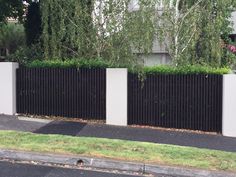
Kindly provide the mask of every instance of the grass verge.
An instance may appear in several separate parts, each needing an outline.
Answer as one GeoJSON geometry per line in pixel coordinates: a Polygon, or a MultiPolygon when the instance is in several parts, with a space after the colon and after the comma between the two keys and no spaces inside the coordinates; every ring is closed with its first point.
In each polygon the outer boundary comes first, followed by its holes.
{"type": "Polygon", "coordinates": [[[212,170],[220,170],[236,172],[236,153],[202,149],[189,147],[183,147],[171,145],[167,145],[150,143],[116,140],[96,138],[79,137],[75,137],[59,135],[46,135],[29,133],[12,131],[0,131],[0,148],[5,149],[39,152],[52,153],[67,154],[87,156],[107,158],[113,159],[148,163],[153,164],[172,165],[205,169],[212,170]]]}

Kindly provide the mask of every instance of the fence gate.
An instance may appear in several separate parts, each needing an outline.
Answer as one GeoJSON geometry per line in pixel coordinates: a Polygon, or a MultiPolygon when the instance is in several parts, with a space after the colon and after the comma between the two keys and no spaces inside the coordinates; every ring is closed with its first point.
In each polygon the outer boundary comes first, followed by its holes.
{"type": "Polygon", "coordinates": [[[106,116],[106,69],[61,69],[57,68],[53,69],[37,68],[32,69],[26,68],[19,68],[17,71],[17,113],[39,115],[58,116],[78,118],[89,119],[105,120],[106,116]]]}

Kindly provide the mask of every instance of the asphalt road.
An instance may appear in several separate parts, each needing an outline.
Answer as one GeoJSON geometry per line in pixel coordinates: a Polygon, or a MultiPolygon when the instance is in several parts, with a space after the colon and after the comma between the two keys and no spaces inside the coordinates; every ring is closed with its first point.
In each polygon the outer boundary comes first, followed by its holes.
{"type": "Polygon", "coordinates": [[[20,164],[8,162],[0,162],[0,177],[137,177],[135,176],[126,175],[120,174],[116,174],[101,172],[89,171],[74,169],[70,169],[54,167],[25,164],[20,164]]]}
{"type": "MultiPolygon", "coordinates": [[[[19,163],[15,163],[2,161],[0,163],[0,177],[141,177],[143,176],[131,175],[119,174],[115,173],[101,172],[84,170],[55,167],[44,166],[28,164],[19,163]]],[[[172,177],[174,176],[158,175],[148,175],[148,177],[150,176],[157,177],[172,177]]]]}

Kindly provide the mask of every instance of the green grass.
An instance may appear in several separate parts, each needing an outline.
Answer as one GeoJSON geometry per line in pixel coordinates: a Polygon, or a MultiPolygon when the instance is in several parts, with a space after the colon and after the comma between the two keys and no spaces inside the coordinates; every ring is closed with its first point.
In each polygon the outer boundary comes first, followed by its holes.
{"type": "Polygon", "coordinates": [[[202,149],[187,147],[183,147],[171,145],[166,145],[150,143],[126,141],[95,138],[75,137],[59,135],[45,135],[12,131],[0,131],[0,149],[8,149],[28,151],[50,153],[69,154],[86,156],[110,158],[120,160],[143,162],[153,164],[173,165],[198,168],[212,170],[220,170],[236,172],[236,153],[202,149]]]}

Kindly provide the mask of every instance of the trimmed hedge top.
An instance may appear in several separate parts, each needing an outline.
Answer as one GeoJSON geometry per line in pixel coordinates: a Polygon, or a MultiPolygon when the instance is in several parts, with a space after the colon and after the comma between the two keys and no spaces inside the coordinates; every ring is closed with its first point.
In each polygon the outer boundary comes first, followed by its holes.
{"type": "MultiPolygon", "coordinates": [[[[82,59],[80,60],[74,59],[70,60],[64,60],[66,61],[58,60],[36,60],[32,62],[25,65],[25,67],[30,68],[90,68],[88,69],[97,68],[129,68],[130,72],[134,72],[132,73],[138,72],[138,70],[132,69],[124,65],[125,66],[116,65],[112,64],[101,59],[86,59],[88,60],[82,59]]],[[[207,66],[195,65],[178,66],[178,67],[173,66],[169,65],[157,65],[159,66],[145,67],[143,69],[144,73],[147,74],[216,74],[221,75],[230,73],[232,71],[228,68],[215,68],[207,66]]]]}
{"type": "Polygon", "coordinates": [[[168,65],[159,65],[161,66],[145,67],[144,68],[144,72],[147,74],[210,74],[221,75],[230,73],[232,71],[228,68],[215,68],[207,66],[195,65],[191,65],[175,67],[168,65]]]}
{"type": "Polygon", "coordinates": [[[83,60],[70,59],[72,60],[63,60],[65,61],[59,60],[35,60],[32,62],[25,65],[26,67],[31,68],[105,68],[109,67],[109,64],[103,60],[99,59],[89,60],[81,59],[83,60]]]}

